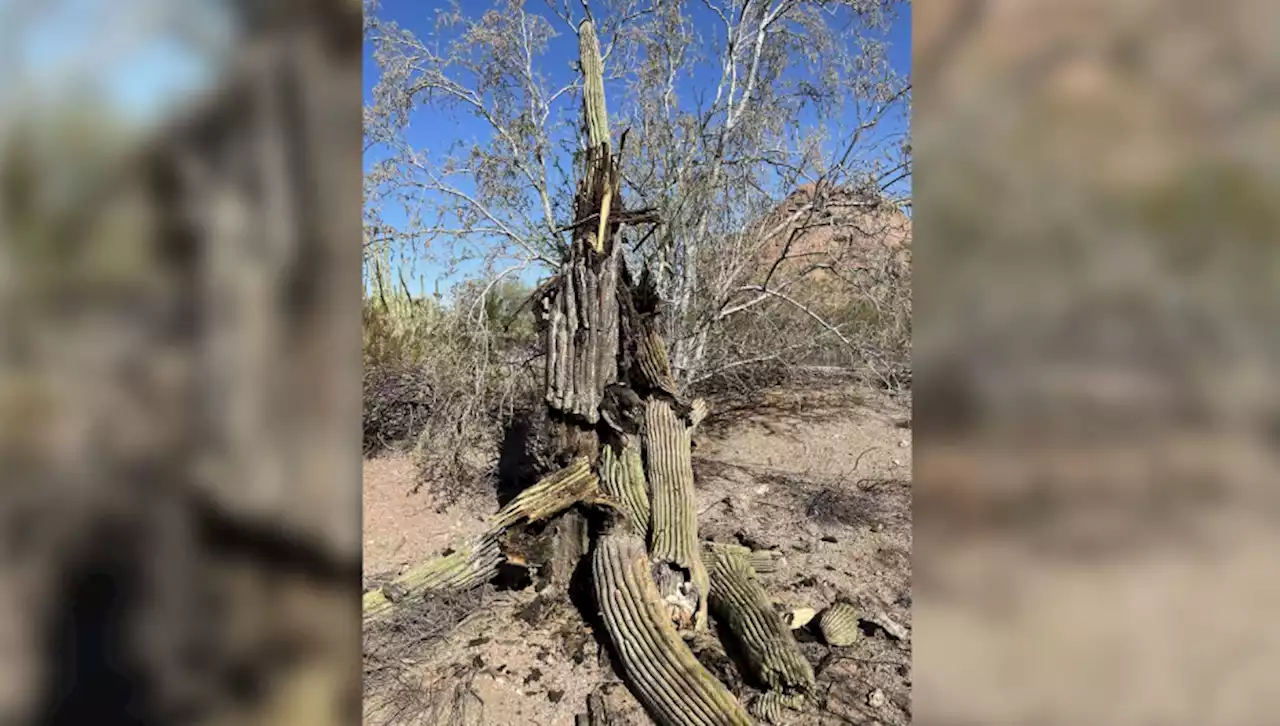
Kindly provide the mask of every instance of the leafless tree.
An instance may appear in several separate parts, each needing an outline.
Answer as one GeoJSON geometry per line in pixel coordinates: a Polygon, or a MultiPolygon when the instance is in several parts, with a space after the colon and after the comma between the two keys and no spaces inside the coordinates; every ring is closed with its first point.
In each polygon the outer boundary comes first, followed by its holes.
{"type": "Polygon", "coordinates": [[[884,36],[902,3],[895,0],[711,0],[668,2],[609,0],[595,2],[498,0],[485,10],[454,7],[437,13],[433,33],[423,38],[379,16],[376,0],[367,1],[365,31],[382,74],[365,113],[366,146],[380,157],[366,175],[366,251],[430,255],[451,271],[464,260],[479,260],[490,283],[536,266],[556,267],[566,246],[574,179],[582,154],[578,139],[580,74],[550,61],[556,46],[576,47],[576,24],[588,12],[599,26],[617,147],[624,156],[624,191],[632,208],[658,209],[661,225],[633,230],[631,263],[650,267],[666,307],[665,330],[677,376],[684,384],[765,361],[811,361],[816,350],[883,373],[902,367],[909,338],[909,264],[903,243],[909,236],[911,151],[904,122],[910,106],[910,81],[890,67],[884,36]],[[482,122],[483,134],[424,149],[410,142],[407,130],[418,108],[466,114],[482,122]],[[389,225],[390,209],[404,211],[408,224],[389,225]]]}

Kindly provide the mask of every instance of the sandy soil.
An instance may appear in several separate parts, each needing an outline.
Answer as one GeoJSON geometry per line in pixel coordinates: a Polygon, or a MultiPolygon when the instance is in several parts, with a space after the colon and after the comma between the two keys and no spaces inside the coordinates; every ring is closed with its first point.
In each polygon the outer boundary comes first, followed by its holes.
{"type": "MultiPolygon", "coordinates": [[[[856,603],[864,617],[864,635],[850,648],[830,648],[802,632],[802,646],[818,672],[819,688],[814,710],[798,716],[796,724],[903,723],[911,721],[911,444],[909,401],[864,389],[843,388],[814,393],[774,391],[748,405],[729,400],[712,401],[712,414],[696,438],[694,457],[702,536],[779,550],[783,557],[778,571],[761,579],[778,606],[821,608],[839,599],[856,603]]],[[[498,592],[446,638],[413,657],[415,674],[411,689],[451,703],[448,709],[408,720],[375,705],[388,694],[367,693],[366,723],[537,724],[541,726],[572,726],[594,690],[629,709],[636,724],[649,723],[618,679],[590,626],[562,593],[529,589],[498,592]]],[[[381,579],[418,560],[436,554],[461,535],[478,531],[497,501],[467,502],[437,512],[427,487],[413,496],[413,466],[404,456],[368,460],[365,465],[365,581],[381,579]]]]}

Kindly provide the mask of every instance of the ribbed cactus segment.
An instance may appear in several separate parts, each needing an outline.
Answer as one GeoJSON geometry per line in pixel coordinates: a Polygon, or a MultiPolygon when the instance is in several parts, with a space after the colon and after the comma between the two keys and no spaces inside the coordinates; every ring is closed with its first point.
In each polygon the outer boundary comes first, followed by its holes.
{"type": "Polygon", "coordinates": [[[404,597],[420,597],[429,592],[461,591],[477,587],[493,577],[502,559],[502,554],[497,537],[491,533],[485,533],[445,556],[429,561],[394,580],[388,586],[365,593],[362,604],[364,617],[377,617],[389,611],[393,605],[393,598],[387,596],[391,592],[399,592],[404,597]]]}
{"type": "Polygon", "coordinates": [[[667,393],[673,396],[677,396],[677,388],[671,373],[669,361],[666,353],[665,344],[658,332],[645,326],[644,336],[637,341],[636,357],[639,369],[646,384],[653,388],[667,393]]]}
{"type": "Polygon", "coordinates": [[[805,696],[801,694],[786,694],[776,691],[767,691],[754,698],[748,708],[751,715],[767,723],[777,726],[782,726],[788,722],[787,715],[787,710],[798,711],[805,706],[805,696]]]}
{"type": "Polygon", "coordinates": [[[739,702],[695,657],[668,618],[650,571],[642,541],[636,535],[620,530],[614,530],[598,539],[591,563],[595,593],[605,627],[633,692],[660,726],[749,726],[753,721],[739,702]]]}
{"type": "Polygon", "coordinates": [[[608,123],[605,102],[603,79],[603,69],[600,48],[593,21],[583,20],[579,26],[580,63],[584,77],[584,117],[590,148],[598,148],[609,141],[608,123]]]}
{"type": "Polygon", "coordinates": [[[813,668],[804,657],[790,629],[771,605],[750,564],[750,554],[745,548],[713,545],[708,548],[708,564],[711,582],[710,605],[719,622],[724,623],[739,642],[747,663],[759,681],[773,690],[792,692],[808,691],[814,684],[813,668]]]}
{"type": "Polygon", "coordinates": [[[638,444],[636,439],[629,437],[619,450],[611,446],[604,446],[601,453],[600,468],[601,489],[625,511],[634,532],[642,536],[648,532],[650,520],[650,506],[643,465],[638,444]]]}
{"type": "Polygon", "coordinates": [[[569,466],[546,477],[521,492],[491,519],[490,531],[495,533],[518,522],[535,522],[552,516],[580,502],[591,502],[599,496],[599,482],[586,457],[578,457],[569,466]]]}
{"type": "MultiPolygon", "coordinates": [[[[645,422],[645,445],[652,496],[652,514],[650,547],[655,563],[669,563],[685,571],[694,589],[696,604],[692,615],[694,629],[703,629],[706,621],[706,605],[709,582],[697,536],[696,503],[694,495],[690,440],[687,428],[677,417],[669,402],[651,397],[646,403],[645,422]]],[[[674,595],[663,587],[665,598],[674,595]]]]}
{"type": "Polygon", "coordinates": [[[746,557],[751,568],[756,574],[771,574],[777,571],[778,565],[782,558],[781,553],[775,550],[753,550],[740,545],[718,542],[706,542],[703,546],[703,555],[704,561],[709,563],[711,558],[719,552],[735,553],[746,557]]]}
{"type": "Polygon", "coordinates": [[[828,644],[839,647],[852,645],[857,640],[859,633],[859,618],[856,610],[852,605],[845,603],[835,603],[824,610],[820,615],[818,621],[819,629],[824,639],[828,644]]]}

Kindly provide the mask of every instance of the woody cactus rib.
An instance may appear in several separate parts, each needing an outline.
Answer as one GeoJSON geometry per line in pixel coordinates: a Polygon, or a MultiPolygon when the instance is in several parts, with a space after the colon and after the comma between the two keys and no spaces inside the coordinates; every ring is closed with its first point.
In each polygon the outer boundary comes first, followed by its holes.
{"type": "Polygon", "coordinates": [[[751,566],[750,553],[741,547],[709,545],[707,549],[710,575],[710,605],[719,622],[724,623],[739,642],[746,661],[757,680],[770,689],[789,693],[810,691],[814,683],[814,674],[811,666],[804,657],[790,629],[771,605],[751,566]]]}
{"type": "Polygon", "coordinates": [[[636,535],[618,529],[599,538],[592,556],[592,573],[596,596],[605,628],[619,658],[623,672],[636,696],[661,726],[746,726],[753,722],[738,700],[698,661],[668,618],[650,571],[642,541],[636,535]]]}
{"type": "Polygon", "coordinates": [[[661,584],[664,596],[676,604],[692,606],[691,619],[693,629],[698,630],[705,628],[709,583],[697,536],[696,504],[694,496],[690,440],[687,427],[677,417],[668,401],[651,397],[646,403],[645,418],[645,445],[652,495],[651,530],[650,546],[656,567],[666,564],[674,566],[676,576],[661,584]],[[675,599],[676,594],[685,595],[682,599],[675,599]]]}

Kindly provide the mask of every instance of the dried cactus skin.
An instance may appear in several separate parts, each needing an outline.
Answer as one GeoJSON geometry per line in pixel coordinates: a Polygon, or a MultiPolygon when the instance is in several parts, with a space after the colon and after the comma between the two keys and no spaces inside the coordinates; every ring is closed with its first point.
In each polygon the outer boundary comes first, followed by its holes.
{"type": "Polygon", "coordinates": [[[839,647],[852,645],[859,637],[859,618],[856,608],[847,603],[835,603],[827,608],[819,615],[818,622],[819,629],[824,639],[828,644],[839,647]]]}
{"type": "Polygon", "coordinates": [[[652,499],[651,506],[650,549],[655,564],[668,563],[688,573],[688,580],[695,588],[698,602],[693,617],[694,630],[701,630],[706,626],[707,595],[710,585],[697,535],[696,503],[693,490],[693,477],[690,440],[687,428],[676,415],[670,403],[660,398],[650,398],[646,405],[644,442],[649,472],[652,499]]]}
{"type": "Polygon", "coordinates": [[[747,664],[758,681],[770,689],[788,693],[809,691],[814,686],[814,675],[812,667],[802,654],[791,630],[771,605],[750,564],[750,551],[740,547],[709,545],[707,560],[711,578],[710,605],[719,622],[724,623],[739,642],[747,664]]]}
{"type": "Polygon", "coordinates": [[[641,538],[623,529],[615,529],[597,539],[591,562],[595,593],[605,627],[632,690],[654,719],[662,726],[745,726],[754,723],[737,699],[698,661],[668,618],[659,593],[649,573],[649,563],[641,538]]]}

